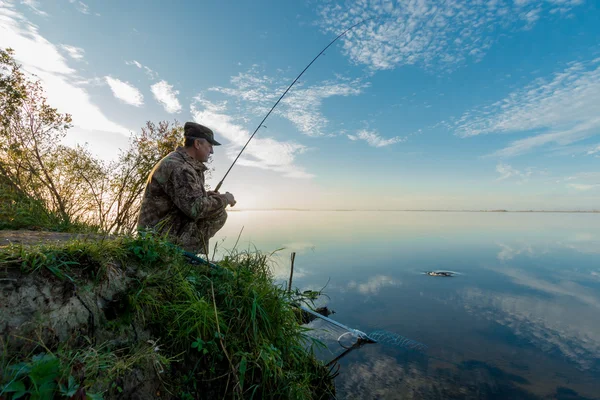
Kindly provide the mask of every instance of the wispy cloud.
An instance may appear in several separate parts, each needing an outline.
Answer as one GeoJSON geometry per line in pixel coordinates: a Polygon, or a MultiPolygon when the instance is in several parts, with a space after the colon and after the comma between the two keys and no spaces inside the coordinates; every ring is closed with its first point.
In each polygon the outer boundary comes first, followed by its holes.
{"type": "Polygon", "coordinates": [[[159,75],[157,75],[159,74],[148,67],[142,64],[135,60],[131,60],[133,61],[125,61],[126,65],[135,65],[138,69],[143,69],[148,77],[152,80],[157,79],[159,75]]]}
{"type": "Polygon", "coordinates": [[[593,155],[599,153],[600,153],[600,144],[593,147],[587,152],[587,155],[593,155]]]}
{"type": "Polygon", "coordinates": [[[319,109],[322,107],[323,100],[335,96],[341,96],[345,97],[360,94],[367,85],[362,83],[358,79],[351,81],[326,81],[317,86],[313,86],[306,88],[298,88],[282,101],[284,107],[279,111],[280,115],[292,122],[297,127],[300,132],[309,136],[321,136],[327,134],[326,130],[329,122],[319,109]]]}
{"type": "Polygon", "coordinates": [[[22,0],[21,3],[25,5],[31,9],[34,12],[39,15],[44,16],[48,16],[48,14],[44,11],[39,8],[39,2],[36,0],[22,0]]]}
{"type": "Polygon", "coordinates": [[[524,88],[511,93],[508,97],[487,107],[465,113],[454,125],[455,131],[459,136],[465,137],[495,133],[528,133],[533,135],[513,142],[507,147],[494,153],[494,155],[506,157],[519,155],[548,144],[567,145],[600,133],[600,58],[586,62],[574,62],[561,72],[555,74],[549,79],[538,79],[524,88]]]}
{"type": "Polygon", "coordinates": [[[23,66],[25,70],[36,75],[43,83],[49,102],[61,112],[67,112],[72,115],[74,125],[84,129],[129,134],[128,130],[122,126],[108,119],[97,106],[93,104],[87,91],[76,82],[82,81],[76,71],[68,65],[66,60],[60,52],[58,46],[53,44],[40,34],[37,26],[30,22],[9,3],[0,2],[0,46],[15,48],[15,56],[23,66]]]}
{"type": "MultiPolygon", "coordinates": [[[[271,138],[257,137],[250,142],[243,155],[238,160],[238,164],[277,172],[291,178],[313,178],[312,174],[307,173],[303,168],[295,164],[296,156],[308,150],[305,146],[293,141],[282,142],[271,138]]],[[[250,137],[250,133],[240,125],[236,124],[234,118],[226,114],[227,102],[213,103],[198,95],[191,106],[191,112],[195,121],[210,126],[222,137],[224,137],[230,142],[226,148],[227,157],[233,160],[250,137]]]]}
{"type": "Polygon", "coordinates": [[[442,65],[446,70],[469,59],[480,60],[497,39],[499,31],[510,31],[532,28],[537,21],[551,14],[562,14],[583,2],[579,0],[539,1],[484,1],[472,2],[461,0],[414,0],[393,2],[388,0],[374,2],[362,0],[347,0],[342,2],[328,2],[319,8],[319,23],[326,32],[338,35],[342,29],[350,26],[366,18],[375,18],[354,29],[343,38],[343,51],[354,63],[366,65],[373,70],[381,70],[392,69],[403,65],[422,64],[428,67],[442,65]]]}
{"type": "Polygon", "coordinates": [[[546,173],[544,171],[540,171],[533,167],[528,167],[523,171],[516,169],[510,165],[503,163],[499,163],[496,167],[496,171],[501,175],[496,179],[498,180],[517,179],[517,183],[521,184],[528,182],[531,177],[535,175],[543,175],[546,173]]]}
{"type": "Polygon", "coordinates": [[[600,172],[581,172],[576,174],[565,177],[561,177],[555,180],[555,183],[560,184],[564,184],[568,188],[580,191],[589,191],[596,188],[600,187],[600,172]]]}
{"type": "Polygon", "coordinates": [[[407,139],[402,137],[398,136],[388,139],[385,139],[378,134],[378,133],[374,131],[369,131],[364,129],[359,131],[354,135],[346,135],[351,140],[356,141],[361,140],[366,141],[369,145],[373,147],[383,147],[391,145],[397,143],[405,141],[407,139]]]}
{"type": "Polygon", "coordinates": [[[90,10],[88,5],[85,3],[81,1],[75,0],[69,0],[70,3],[75,5],[76,9],[80,12],[84,14],[90,14],[90,10]]]}
{"type": "MultiPolygon", "coordinates": [[[[318,84],[304,87],[303,82],[298,82],[286,96],[273,113],[292,122],[301,133],[313,137],[332,135],[328,130],[329,121],[321,111],[324,100],[335,96],[351,96],[360,94],[370,84],[358,79],[349,79],[339,76],[334,80],[328,80],[318,84]]],[[[248,71],[231,78],[232,87],[213,87],[208,90],[235,98],[246,113],[260,116],[264,116],[284,91],[291,81],[290,77],[284,77],[281,70],[277,76],[271,77],[261,73],[256,65],[248,71]]]]}
{"type": "Polygon", "coordinates": [[[580,191],[587,191],[600,187],[600,184],[583,184],[571,183],[573,184],[568,184],[567,187],[580,191]]]}
{"type": "Polygon", "coordinates": [[[600,172],[581,172],[576,174],[568,176],[569,177],[564,178],[565,181],[582,180],[591,180],[600,181],[600,172]]]}
{"type": "Polygon", "coordinates": [[[138,107],[142,106],[144,104],[143,100],[143,96],[139,90],[131,84],[109,76],[106,76],[105,79],[112,91],[114,96],[125,103],[138,107]]]}
{"type": "Polygon", "coordinates": [[[168,113],[179,113],[182,108],[177,96],[179,93],[179,91],[173,89],[173,86],[168,84],[168,81],[163,80],[151,86],[151,90],[155,98],[164,108],[168,113]]]}
{"type": "Polygon", "coordinates": [[[388,276],[382,275],[377,275],[369,278],[366,282],[362,283],[358,283],[354,281],[349,282],[348,289],[354,289],[363,294],[367,295],[371,294],[373,295],[378,293],[383,287],[394,286],[399,286],[401,283],[388,276]]]}
{"type": "Polygon", "coordinates": [[[66,51],[69,56],[73,59],[78,61],[83,60],[85,51],[82,48],[68,45],[61,44],[60,47],[65,51],[66,51]]]}

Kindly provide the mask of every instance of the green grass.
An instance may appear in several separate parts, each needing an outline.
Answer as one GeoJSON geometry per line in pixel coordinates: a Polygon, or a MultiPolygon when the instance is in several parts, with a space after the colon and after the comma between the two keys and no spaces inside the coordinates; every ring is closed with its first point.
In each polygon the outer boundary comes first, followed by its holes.
{"type": "MultiPolygon", "coordinates": [[[[106,282],[111,268],[134,268],[137,272],[123,296],[123,303],[116,320],[105,322],[107,328],[118,331],[118,325],[127,326],[134,323],[150,332],[154,342],[159,344],[160,352],[156,353],[134,350],[144,344],[132,342],[126,349],[95,346],[91,337],[88,344],[55,349],[40,347],[44,354],[54,354],[61,366],[68,365],[74,354],[98,354],[82,364],[99,363],[98,358],[111,360],[112,368],[99,369],[91,366],[98,382],[92,382],[86,373],[84,379],[72,375],[66,367],[58,368],[62,373],[54,382],[89,388],[110,398],[118,398],[118,394],[108,383],[127,373],[135,364],[160,355],[160,364],[165,367],[162,376],[164,391],[177,398],[188,399],[202,398],[307,399],[331,398],[333,390],[331,372],[312,355],[306,344],[318,345],[307,336],[306,328],[298,324],[298,313],[290,303],[298,300],[298,294],[291,295],[282,287],[275,285],[267,264],[268,257],[258,252],[231,253],[220,263],[221,269],[189,264],[179,251],[163,239],[147,235],[135,237],[119,237],[112,240],[85,242],[74,241],[58,246],[41,246],[33,248],[14,246],[0,250],[0,266],[18,269],[25,274],[38,274],[60,281],[71,281],[90,290],[106,282]]],[[[30,362],[32,355],[11,354],[9,345],[4,366],[30,362]]],[[[20,377],[26,390],[33,388],[31,378],[20,377]]],[[[2,385],[7,385],[14,376],[2,376],[2,385]]]]}

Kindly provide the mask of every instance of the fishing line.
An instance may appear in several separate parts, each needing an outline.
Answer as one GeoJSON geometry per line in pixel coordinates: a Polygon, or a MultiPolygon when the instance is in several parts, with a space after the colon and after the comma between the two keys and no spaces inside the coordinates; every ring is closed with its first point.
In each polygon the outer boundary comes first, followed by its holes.
{"type": "Polygon", "coordinates": [[[302,71],[287,88],[277,101],[272,107],[263,119],[258,125],[231,165],[221,180],[216,187],[214,191],[218,191],[231,170],[245,149],[271,113],[296,82],[297,82],[304,73],[326,50],[334,43],[340,38],[347,34],[351,30],[367,21],[378,18],[380,18],[376,16],[374,17],[366,18],[359,22],[346,29],[328,44],[302,71]]]}

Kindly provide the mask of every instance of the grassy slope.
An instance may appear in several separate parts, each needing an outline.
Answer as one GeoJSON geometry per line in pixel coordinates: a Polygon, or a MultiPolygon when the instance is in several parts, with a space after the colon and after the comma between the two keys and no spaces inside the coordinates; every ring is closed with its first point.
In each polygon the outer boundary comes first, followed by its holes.
{"type": "Polygon", "coordinates": [[[266,264],[266,257],[260,254],[232,254],[221,263],[223,270],[213,270],[203,266],[191,265],[167,242],[149,235],[134,237],[121,237],[110,241],[70,242],[61,245],[30,247],[13,246],[0,249],[0,264],[6,269],[16,271],[24,276],[48,279],[48,285],[69,284],[82,290],[93,292],[106,285],[115,270],[136,271],[124,290],[112,299],[109,318],[106,310],[95,322],[101,329],[122,333],[132,325],[149,333],[150,338],[137,337],[137,333],[124,340],[99,342],[91,335],[56,343],[45,343],[41,336],[34,338],[27,351],[12,349],[10,343],[3,343],[1,397],[11,398],[21,391],[52,394],[60,398],[89,398],[102,395],[106,398],[119,398],[131,371],[138,367],[157,374],[162,399],[172,397],[187,399],[216,397],[243,398],[282,398],[303,399],[328,398],[333,390],[330,372],[306,350],[306,336],[290,303],[290,295],[282,288],[275,286],[266,264]]]}

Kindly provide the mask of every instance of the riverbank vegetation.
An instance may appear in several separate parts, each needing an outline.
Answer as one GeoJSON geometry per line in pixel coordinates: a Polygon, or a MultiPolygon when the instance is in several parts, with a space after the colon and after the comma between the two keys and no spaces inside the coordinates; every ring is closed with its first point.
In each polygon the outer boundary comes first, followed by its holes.
{"type": "Polygon", "coordinates": [[[224,398],[279,398],[302,399],[329,398],[333,392],[331,371],[313,357],[310,348],[319,344],[311,340],[290,303],[300,300],[275,284],[267,266],[268,257],[259,253],[231,253],[220,263],[220,268],[191,264],[178,249],[162,239],[146,234],[135,237],[123,236],[109,240],[72,241],[51,245],[3,247],[0,253],[0,262],[4,270],[2,288],[6,301],[2,319],[1,397],[17,399],[27,394],[34,398],[224,398]]]}

